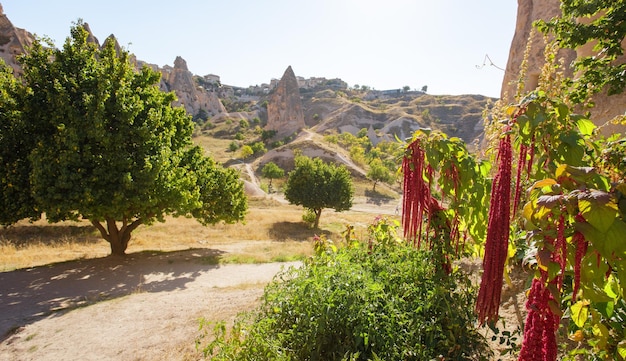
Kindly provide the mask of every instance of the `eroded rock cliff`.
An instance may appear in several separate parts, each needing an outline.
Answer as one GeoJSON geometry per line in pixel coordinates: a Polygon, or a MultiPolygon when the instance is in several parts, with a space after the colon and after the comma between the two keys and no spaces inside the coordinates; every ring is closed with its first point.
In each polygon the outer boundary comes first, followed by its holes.
{"type": "Polygon", "coordinates": [[[0,57],[3,61],[14,69],[14,73],[18,75],[21,74],[21,68],[16,60],[16,56],[25,53],[26,49],[31,45],[34,39],[34,36],[25,30],[15,27],[4,13],[2,6],[0,3],[0,57]]]}
{"type": "MultiPolygon", "coordinates": [[[[542,34],[536,33],[529,45],[529,40],[533,22],[540,19],[547,20],[561,15],[560,0],[518,0],[518,7],[516,28],[510,49],[508,61],[501,91],[501,98],[509,102],[514,102],[520,77],[520,71],[527,45],[530,47],[527,72],[525,76],[521,79],[524,83],[523,94],[536,88],[541,70],[545,63],[544,52],[545,44],[542,34]]],[[[592,120],[598,125],[602,125],[616,116],[624,114],[626,110],[626,94],[607,96],[605,91],[592,97],[596,107],[591,109],[592,120]]],[[[562,49],[557,56],[563,59],[566,67],[565,72],[566,76],[572,76],[573,72],[569,67],[576,58],[593,55],[592,45],[587,45],[575,50],[569,49],[562,49]]],[[[602,129],[603,135],[626,130],[624,127],[605,125],[602,129]]],[[[625,57],[617,61],[625,62],[625,57]]]]}

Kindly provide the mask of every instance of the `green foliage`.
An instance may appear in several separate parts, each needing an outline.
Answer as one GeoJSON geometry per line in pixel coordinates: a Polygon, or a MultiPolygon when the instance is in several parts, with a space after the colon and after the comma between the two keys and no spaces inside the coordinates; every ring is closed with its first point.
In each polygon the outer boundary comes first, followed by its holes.
{"type": "Polygon", "coordinates": [[[456,269],[449,277],[439,278],[431,252],[417,250],[397,239],[396,226],[380,219],[370,226],[370,242],[350,240],[348,246],[339,248],[323,238],[316,239],[316,254],[302,266],[282,271],[265,290],[261,305],[256,315],[248,315],[236,322],[228,338],[224,324],[218,324],[216,337],[203,347],[200,339],[197,345],[213,360],[428,360],[434,359],[467,360],[488,359],[490,353],[483,337],[474,327],[475,317],[469,304],[474,302],[474,294],[467,275],[456,269]]]}
{"type": "Polygon", "coordinates": [[[0,191],[0,225],[8,225],[25,218],[36,219],[41,215],[30,192],[30,179],[31,166],[27,159],[30,151],[36,144],[36,136],[25,136],[35,134],[35,125],[22,116],[23,107],[21,103],[26,89],[15,79],[10,68],[0,58],[0,191]]]}
{"type": "Polygon", "coordinates": [[[563,16],[554,18],[548,22],[542,21],[538,22],[540,30],[555,34],[560,47],[575,49],[588,44],[593,44],[592,54],[576,60],[574,67],[577,80],[567,79],[566,85],[573,88],[569,97],[575,102],[580,103],[606,86],[609,95],[623,92],[626,85],[626,63],[614,61],[623,54],[622,42],[626,35],[626,26],[624,26],[626,10],[626,0],[597,0],[593,1],[579,0],[563,0],[561,6],[563,16]]]}
{"type": "MultiPolygon", "coordinates": [[[[191,137],[193,124],[182,107],[173,108],[174,94],[161,92],[157,86],[160,75],[147,67],[138,72],[132,66],[127,52],[116,50],[114,41],[108,39],[101,50],[87,40],[88,33],[80,22],[74,26],[62,49],[46,47],[36,40],[29,54],[23,57],[24,81],[28,90],[23,99],[23,118],[34,128],[32,143],[27,146],[22,161],[30,164],[30,193],[35,201],[37,210],[45,213],[50,222],[81,218],[88,219],[109,243],[113,254],[125,254],[132,231],[140,225],[164,220],[165,215],[198,217],[202,223],[214,223],[220,220],[229,222],[243,219],[246,207],[243,185],[235,174],[215,165],[213,161],[204,157],[200,149],[192,146],[191,137]]],[[[2,137],[3,142],[15,141],[2,137]]]]}
{"type": "Polygon", "coordinates": [[[262,142],[255,142],[251,144],[250,145],[254,155],[259,155],[263,154],[267,152],[267,150],[264,143],[262,142]]]}
{"type": "MultiPolygon", "coordinates": [[[[568,103],[569,89],[554,89],[544,83],[540,89],[529,94],[518,104],[506,110],[511,119],[508,125],[516,147],[520,153],[517,166],[517,189],[528,189],[528,192],[519,192],[520,204],[525,204],[519,216],[518,226],[523,228],[524,240],[527,244],[525,261],[535,269],[535,277],[546,284],[553,299],[561,306],[552,312],[570,322],[563,322],[568,328],[561,331],[579,343],[577,348],[569,352],[568,360],[584,354],[591,359],[626,359],[626,335],[623,321],[626,313],[624,309],[623,286],[626,281],[626,241],[626,188],[624,172],[625,141],[622,135],[616,134],[607,140],[597,136],[594,123],[586,117],[571,111],[574,107],[568,103]]],[[[538,341],[525,339],[524,344],[538,341]]]]}
{"type": "Polygon", "coordinates": [[[272,162],[268,162],[263,167],[261,172],[263,177],[267,178],[270,180],[269,185],[269,189],[273,188],[272,187],[272,180],[274,179],[278,179],[284,177],[285,174],[284,169],[280,168],[276,163],[272,162]]]}
{"type": "Polygon", "coordinates": [[[314,211],[316,215],[314,227],[317,228],[319,224],[319,219],[324,208],[332,208],[338,212],[349,210],[352,206],[353,195],[354,191],[350,172],[343,166],[337,166],[333,164],[324,162],[319,158],[312,159],[305,156],[297,156],[295,159],[295,169],[289,173],[287,182],[284,194],[286,199],[292,204],[299,205],[314,211]]]}
{"type": "Polygon", "coordinates": [[[274,137],[277,133],[277,131],[275,130],[263,130],[261,136],[262,140],[265,141],[269,140],[274,137]]]}
{"type": "Polygon", "coordinates": [[[246,159],[250,157],[255,153],[250,145],[243,145],[240,149],[240,156],[242,159],[246,159]]]}
{"type": "Polygon", "coordinates": [[[306,223],[312,227],[314,226],[317,218],[317,216],[314,210],[307,208],[305,208],[302,216],[302,220],[306,223]]]}
{"type": "Polygon", "coordinates": [[[441,230],[449,232],[444,238],[454,239],[461,235],[466,234],[472,238],[475,244],[465,244],[469,247],[483,244],[486,236],[488,210],[485,206],[489,198],[491,187],[490,175],[491,163],[485,160],[480,160],[468,151],[464,142],[459,138],[453,137],[449,138],[445,134],[438,131],[419,130],[414,133],[412,141],[419,141],[429,168],[425,170],[423,177],[427,180],[430,191],[446,207],[441,215],[446,217],[447,221],[442,225],[438,219],[430,218],[431,224],[424,229],[430,229],[434,231],[441,230]]]}
{"type": "Polygon", "coordinates": [[[230,152],[234,152],[238,150],[239,148],[239,144],[235,141],[233,141],[229,143],[229,145],[228,149],[230,152]]]}
{"type": "Polygon", "coordinates": [[[366,176],[374,182],[373,189],[374,190],[378,182],[391,183],[394,179],[392,174],[387,167],[385,167],[380,159],[376,158],[370,162],[369,167],[370,167],[368,171],[366,176]]]}

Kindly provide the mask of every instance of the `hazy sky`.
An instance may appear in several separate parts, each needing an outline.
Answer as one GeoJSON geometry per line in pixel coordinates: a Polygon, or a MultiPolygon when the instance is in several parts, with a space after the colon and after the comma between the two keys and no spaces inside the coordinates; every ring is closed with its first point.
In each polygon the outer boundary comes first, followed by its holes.
{"type": "Polygon", "coordinates": [[[186,59],[190,71],[197,75],[218,74],[223,84],[245,87],[268,82],[273,78],[279,78],[290,64],[297,76],[339,78],[351,85],[366,85],[379,90],[399,88],[407,85],[413,89],[420,89],[426,84],[430,94],[478,94],[499,97],[504,72],[489,64],[479,69],[487,54],[496,66],[505,68],[515,27],[517,0],[343,0],[181,0],[175,1],[153,0],[0,0],[5,13],[14,25],[41,36],[50,36],[59,47],[68,35],[72,22],[82,18],[101,42],[110,34],[114,34],[122,46],[142,60],[160,65],[172,65],[177,55],[186,59]]]}

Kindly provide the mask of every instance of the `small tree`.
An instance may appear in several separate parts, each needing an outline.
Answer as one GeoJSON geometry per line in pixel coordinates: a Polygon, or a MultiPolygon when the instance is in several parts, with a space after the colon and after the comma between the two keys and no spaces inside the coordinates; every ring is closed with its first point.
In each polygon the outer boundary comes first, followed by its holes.
{"type": "Polygon", "coordinates": [[[278,166],[278,165],[273,162],[269,162],[263,167],[262,172],[262,176],[269,179],[269,189],[272,189],[272,180],[284,177],[284,170],[278,166]]]}
{"type": "MultiPolygon", "coordinates": [[[[18,146],[24,135],[8,131],[0,134],[0,149],[20,149],[20,156],[14,163],[28,169],[28,177],[22,177],[19,186],[23,201],[19,204],[28,209],[30,196],[34,202],[32,209],[45,214],[50,222],[81,218],[89,220],[110,244],[112,255],[124,255],[133,232],[138,226],[164,220],[166,215],[195,217],[203,224],[225,221],[230,223],[243,219],[247,206],[242,184],[235,170],[224,169],[202,154],[202,150],[191,142],[193,124],[182,107],[173,108],[174,94],[161,92],[157,86],[160,75],[146,66],[138,73],[130,63],[128,52],[117,50],[112,39],[106,41],[102,49],[87,41],[88,33],[80,21],[74,26],[62,49],[44,46],[36,39],[29,54],[22,58],[25,88],[21,116],[11,120],[14,126],[29,126],[29,139],[18,146]]],[[[2,222],[10,224],[30,214],[18,211],[10,219],[5,207],[2,222]]]]}
{"type": "Polygon", "coordinates": [[[243,145],[240,149],[240,154],[241,158],[245,160],[246,159],[250,157],[255,153],[250,145],[243,145]]]}
{"type": "Polygon", "coordinates": [[[318,228],[321,213],[324,208],[332,208],[338,212],[348,210],[352,207],[352,203],[354,190],[350,173],[345,167],[323,162],[320,158],[311,158],[304,156],[297,156],[295,159],[295,169],[289,173],[285,191],[285,197],[291,204],[300,205],[314,212],[315,216],[314,228],[318,228]]]}
{"type": "Polygon", "coordinates": [[[371,190],[375,191],[375,188],[378,182],[390,183],[393,181],[393,177],[390,171],[385,167],[380,159],[375,159],[370,162],[370,168],[366,176],[374,182],[373,189],[371,190]]]}

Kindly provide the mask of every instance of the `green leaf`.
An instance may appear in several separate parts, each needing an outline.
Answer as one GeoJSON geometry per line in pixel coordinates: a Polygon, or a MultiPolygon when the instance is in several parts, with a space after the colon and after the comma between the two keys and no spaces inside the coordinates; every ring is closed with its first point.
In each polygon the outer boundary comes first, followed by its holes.
{"type": "Polygon", "coordinates": [[[588,136],[592,135],[596,127],[594,123],[588,119],[582,118],[576,120],[576,124],[579,130],[582,135],[588,136]]]}
{"type": "Polygon", "coordinates": [[[581,300],[574,304],[570,307],[571,311],[571,317],[573,322],[580,328],[582,328],[588,318],[589,312],[589,307],[588,309],[589,302],[581,300]]]}
{"type": "Polygon", "coordinates": [[[605,248],[609,255],[613,255],[621,259],[626,255],[626,224],[621,220],[615,220],[610,227],[606,233],[605,248]]]}
{"type": "Polygon", "coordinates": [[[592,190],[588,192],[584,192],[579,194],[578,206],[581,214],[591,225],[603,233],[608,231],[617,216],[617,208],[615,204],[611,202],[610,194],[600,191],[592,190]]]}
{"type": "Polygon", "coordinates": [[[617,346],[617,351],[621,358],[626,359],[626,340],[622,340],[617,346]]]}

